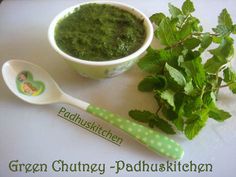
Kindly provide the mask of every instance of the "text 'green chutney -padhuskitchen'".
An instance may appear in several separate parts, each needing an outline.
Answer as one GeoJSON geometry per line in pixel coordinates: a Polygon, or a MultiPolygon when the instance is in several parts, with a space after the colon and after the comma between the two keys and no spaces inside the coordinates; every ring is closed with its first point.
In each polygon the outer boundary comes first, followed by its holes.
{"type": "Polygon", "coordinates": [[[55,39],[58,46],[61,50],[70,55],[77,58],[85,60],[96,61],[104,61],[118,59],[129,55],[136,51],[141,47],[144,42],[146,35],[145,29],[143,23],[143,19],[139,19],[134,15],[129,12],[116,7],[111,5],[103,4],[99,4],[94,3],[90,4],[83,5],[76,9],[71,13],[59,21],[55,29],[55,39]]]}

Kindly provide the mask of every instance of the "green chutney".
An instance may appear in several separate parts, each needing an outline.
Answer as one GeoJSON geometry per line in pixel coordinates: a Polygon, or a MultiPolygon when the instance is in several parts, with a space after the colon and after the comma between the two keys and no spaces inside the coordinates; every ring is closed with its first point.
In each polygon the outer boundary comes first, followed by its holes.
{"type": "Polygon", "coordinates": [[[146,36],[146,32],[143,23],[143,19],[139,19],[134,15],[126,11],[111,5],[103,4],[99,4],[93,3],[91,4],[83,5],[76,9],[71,13],[66,16],[57,23],[55,30],[55,39],[56,43],[61,50],[70,55],[77,58],[85,60],[96,61],[102,61],[113,60],[121,58],[129,55],[138,50],[143,44],[146,36]]]}

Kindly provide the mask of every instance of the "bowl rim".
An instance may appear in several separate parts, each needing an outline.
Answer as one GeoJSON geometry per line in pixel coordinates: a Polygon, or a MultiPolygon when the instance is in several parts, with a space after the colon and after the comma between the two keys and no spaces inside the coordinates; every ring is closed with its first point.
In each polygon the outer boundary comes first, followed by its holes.
{"type": "Polygon", "coordinates": [[[144,53],[151,43],[153,38],[153,27],[151,22],[147,16],[142,12],[136,8],[127,4],[114,1],[90,1],[88,2],[84,2],[67,8],[58,13],[53,19],[50,24],[48,30],[48,38],[49,42],[55,51],[61,55],[67,60],[74,62],[83,64],[87,65],[100,66],[112,65],[122,63],[131,60],[135,59],[143,53],[144,53]],[[56,43],[54,35],[55,29],[57,22],[61,19],[66,15],[71,12],[76,8],[80,7],[81,5],[92,4],[94,3],[101,4],[108,4],[113,5],[117,7],[123,8],[129,12],[134,10],[136,14],[133,15],[135,15],[143,18],[146,24],[144,27],[146,31],[146,35],[145,40],[143,44],[139,49],[127,56],[120,58],[111,60],[103,61],[91,61],[78,58],[72,56],[66,53],[59,48],[56,43]],[[126,9],[128,8],[129,10],[126,9]]]}

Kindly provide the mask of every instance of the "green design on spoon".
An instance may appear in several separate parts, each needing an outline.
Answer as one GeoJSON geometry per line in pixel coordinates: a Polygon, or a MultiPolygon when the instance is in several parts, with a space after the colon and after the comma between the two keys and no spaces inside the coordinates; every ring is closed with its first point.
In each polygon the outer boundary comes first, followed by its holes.
{"type": "Polygon", "coordinates": [[[33,79],[33,75],[28,71],[23,71],[19,73],[16,78],[16,83],[18,91],[23,94],[30,96],[37,96],[44,92],[45,88],[45,86],[43,82],[39,81],[34,81],[33,79]]]}

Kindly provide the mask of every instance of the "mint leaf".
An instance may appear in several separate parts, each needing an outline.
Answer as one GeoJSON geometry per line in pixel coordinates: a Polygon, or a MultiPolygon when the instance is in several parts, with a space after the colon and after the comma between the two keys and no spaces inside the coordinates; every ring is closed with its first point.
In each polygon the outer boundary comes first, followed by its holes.
{"type": "Polygon", "coordinates": [[[234,82],[236,79],[236,74],[231,68],[227,68],[223,70],[224,78],[224,82],[228,83],[229,82],[234,82]]]}
{"type": "Polygon", "coordinates": [[[166,133],[169,134],[175,134],[175,132],[170,124],[166,121],[162,119],[158,116],[157,116],[152,113],[148,111],[131,110],[130,112],[129,110],[129,116],[135,120],[141,122],[145,123],[149,123],[150,127],[153,128],[154,126],[166,133]]]}
{"type": "Polygon", "coordinates": [[[236,34],[236,24],[234,25],[233,25],[232,29],[232,33],[235,34],[236,34]]]}
{"type": "Polygon", "coordinates": [[[183,107],[185,100],[187,96],[186,94],[182,93],[182,91],[180,92],[175,93],[174,99],[175,109],[176,110],[172,110],[179,116],[182,116],[183,114],[183,107]]]}
{"type": "Polygon", "coordinates": [[[194,113],[199,112],[197,113],[201,114],[199,113],[203,106],[203,102],[201,98],[202,97],[197,96],[193,97],[195,96],[193,96],[185,98],[184,109],[183,107],[184,115],[187,117],[191,117],[194,113]]]}
{"type": "Polygon", "coordinates": [[[171,14],[173,18],[175,18],[182,14],[181,10],[178,8],[169,3],[168,5],[170,14],[171,14]]]}
{"type": "Polygon", "coordinates": [[[207,33],[203,35],[201,43],[201,51],[205,50],[208,46],[209,48],[209,46],[212,42],[212,38],[209,33],[207,33]]]}
{"type": "Polygon", "coordinates": [[[233,43],[233,39],[229,37],[225,37],[221,42],[219,46],[220,47],[218,47],[214,49],[208,51],[214,56],[212,58],[208,59],[204,66],[207,72],[211,73],[215,73],[218,72],[221,67],[222,66],[228,62],[228,58],[232,56],[234,52],[233,43]]]}
{"type": "Polygon", "coordinates": [[[165,77],[161,76],[155,76],[157,77],[151,76],[149,76],[145,78],[139,83],[138,88],[141,91],[146,92],[153,91],[155,89],[161,89],[165,88],[166,84],[166,80],[165,77]]]}
{"type": "Polygon", "coordinates": [[[231,28],[233,23],[232,24],[232,20],[228,12],[227,13],[227,9],[223,9],[221,12],[219,17],[218,18],[218,23],[219,25],[223,25],[227,27],[227,28],[231,28]]]}
{"type": "MultiPolygon", "coordinates": [[[[161,49],[159,50],[160,54],[159,52],[161,60],[165,62],[173,60],[175,57],[174,51],[173,50],[161,49]]],[[[164,67],[164,65],[161,66],[164,67]]]]}
{"type": "Polygon", "coordinates": [[[140,69],[149,73],[161,72],[162,71],[162,67],[160,63],[159,64],[160,60],[159,52],[155,50],[150,47],[147,50],[147,54],[139,60],[138,65],[140,69]]]}
{"type": "Polygon", "coordinates": [[[181,86],[185,86],[186,82],[186,81],[182,73],[173,67],[171,66],[167,63],[165,64],[165,68],[176,83],[177,83],[181,86]]]}
{"type": "Polygon", "coordinates": [[[199,57],[201,54],[199,51],[195,51],[189,50],[188,51],[184,57],[184,61],[188,61],[193,60],[199,57]]]}
{"type": "Polygon", "coordinates": [[[173,120],[173,123],[179,131],[183,131],[184,129],[184,121],[182,117],[178,117],[177,119],[173,120]]]}
{"type": "Polygon", "coordinates": [[[213,36],[212,37],[212,41],[217,44],[220,44],[222,41],[224,37],[217,35],[213,36]]]}
{"type": "Polygon", "coordinates": [[[231,84],[230,83],[229,88],[232,92],[232,93],[236,94],[236,82],[235,82],[231,84]]]}
{"type": "Polygon", "coordinates": [[[149,122],[153,116],[153,114],[151,112],[147,111],[132,110],[130,111],[129,112],[129,116],[135,120],[141,122],[145,122],[143,123],[148,122],[149,122]]]}
{"type": "Polygon", "coordinates": [[[170,22],[169,18],[164,18],[160,23],[155,32],[155,36],[160,40],[161,44],[168,46],[170,46],[176,43],[176,40],[175,33],[172,27],[171,20],[170,22]]]}
{"type": "Polygon", "coordinates": [[[162,92],[161,91],[160,97],[164,100],[170,105],[174,108],[172,109],[175,109],[174,98],[175,93],[171,90],[166,90],[162,92]]]}
{"type": "Polygon", "coordinates": [[[185,15],[189,15],[191,13],[195,11],[195,10],[194,6],[192,2],[193,1],[187,0],[183,3],[182,8],[182,10],[185,15]]]}
{"type": "Polygon", "coordinates": [[[198,39],[193,37],[192,38],[188,38],[188,39],[183,42],[185,43],[183,43],[186,48],[190,50],[196,48],[198,46],[200,46],[198,45],[202,42],[198,39]]]}
{"type": "Polygon", "coordinates": [[[159,26],[160,22],[165,18],[167,17],[162,13],[155,13],[157,14],[153,14],[150,18],[150,20],[158,26],[159,26]]]}
{"type": "Polygon", "coordinates": [[[206,109],[204,109],[200,111],[198,116],[188,123],[184,130],[184,132],[187,138],[191,140],[192,139],[196,136],[205,125],[206,122],[208,118],[208,110],[206,109]]]}
{"type": "Polygon", "coordinates": [[[227,38],[224,38],[219,46],[220,47],[218,47],[214,49],[208,51],[213,55],[217,56],[220,60],[225,61],[227,62],[227,58],[233,55],[234,52],[233,47],[233,39],[229,37],[225,37],[227,38]]]}
{"type": "Polygon", "coordinates": [[[218,25],[217,27],[212,29],[215,33],[221,36],[228,36],[230,32],[230,31],[226,26],[222,25],[218,25]]]}
{"type": "Polygon", "coordinates": [[[208,59],[206,63],[204,65],[205,70],[210,73],[214,73],[218,72],[218,71],[222,65],[226,64],[227,62],[228,61],[223,61],[218,58],[217,56],[213,56],[212,58],[208,59]]]}
{"type": "Polygon", "coordinates": [[[207,105],[205,106],[211,106],[209,105],[215,104],[216,100],[216,97],[214,92],[212,91],[208,91],[204,93],[203,96],[202,101],[203,99],[203,104],[207,105]]]}
{"type": "Polygon", "coordinates": [[[189,78],[193,78],[193,83],[195,83],[195,84],[198,88],[202,88],[206,81],[206,77],[205,70],[202,64],[201,63],[201,58],[199,57],[193,60],[187,61],[182,63],[181,65],[185,70],[185,72],[191,77],[189,78]]]}
{"type": "Polygon", "coordinates": [[[191,16],[189,17],[188,18],[188,23],[191,23],[192,25],[193,31],[196,32],[202,32],[203,29],[201,25],[200,24],[199,18],[198,20],[196,17],[191,16]]]}
{"type": "Polygon", "coordinates": [[[194,121],[193,121],[186,126],[184,130],[184,132],[187,138],[191,140],[197,135],[198,135],[198,134],[203,127],[205,126],[205,122],[202,121],[198,119],[194,121]]]}
{"type": "Polygon", "coordinates": [[[164,132],[168,134],[175,134],[175,132],[170,124],[166,121],[157,116],[156,116],[153,122],[154,125],[158,128],[164,132]]]}
{"type": "Polygon", "coordinates": [[[186,38],[191,35],[192,31],[192,23],[185,23],[181,29],[180,30],[178,36],[178,40],[181,40],[186,38]]]}
{"type": "Polygon", "coordinates": [[[222,36],[227,36],[231,33],[230,32],[234,30],[233,27],[234,29],[233,25],[232,20],[229,14],[226,9],[223,9],[218,18],[218,24],[216,28],[213,28],[213,31],[218,34],[222,36]]]}
{"type": "Polygon", "coordinates": [[[195,92],[195,88],[193,87],[192,80],[188,82],[187,82],[184,88],[184,90],[185,94],[190,95],[194,94],[195,92]]]}
{"type": "Polygon", "coordinates": [[[178,114],[172,109],[174,108],[164,106],[162,109],[162,110],[163,115],[168,119],[166,120],[172,121],[178,118],[178,114]]]}
{"type": "Polygon", "coordinates": [[[209,117],[217,121],[221,122],[226,120],[227,119],[231,117],[231,115],[227,112],[218,108],[215,106],[213,107],[211,107],[209,113],[209,117]]]}

